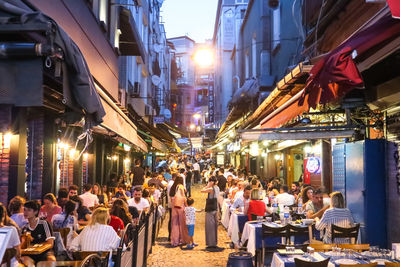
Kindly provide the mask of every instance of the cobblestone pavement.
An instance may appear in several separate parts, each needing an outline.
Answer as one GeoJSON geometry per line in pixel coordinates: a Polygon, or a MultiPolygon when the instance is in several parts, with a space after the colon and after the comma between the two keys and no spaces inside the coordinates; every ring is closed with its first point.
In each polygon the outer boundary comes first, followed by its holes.
{"type": "MultiPolygon", "coordinates": [[[[234,250],[229,248],[230,239],[228,238],[226,229],[221,225],[218,226],[218,246],[224,248],[224,250],[220,252],[211,252],[205,251],[205,212],[196,213],[196,221],[194,238],[194,242],[200,245],[192,250],[182,250],[180,247],[172,248],[167,240],[168,236],[168,215],[165,219],[154,246],[147,262],[147,266],[156,267],[167,267],[171,266],[176,267],[198,267],[202,266],[206,267],[211,266],[226,266],[229,253],[234,252],[234,250]]],[[[192,187],[192,196],[195,201],[194,205],[197,209],[201,209],[205,207],[206,194],[199,193],[203,185],[196,185],[192,187]]]]}

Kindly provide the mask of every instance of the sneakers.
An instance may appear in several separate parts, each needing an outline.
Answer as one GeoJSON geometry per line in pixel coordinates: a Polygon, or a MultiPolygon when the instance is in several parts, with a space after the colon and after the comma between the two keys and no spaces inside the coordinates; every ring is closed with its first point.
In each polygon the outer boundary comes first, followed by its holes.
{"type": "Polygon", "coordinates": [[[192,243],[192,246],[198,246],[200,244],[194,243],[192,243]]]}
{"type": "Polygon", "coordinates": [[[186,247],[186,249],[193,249],[194,248],[194,244],[190,245],[189,243],[186,247]]]}

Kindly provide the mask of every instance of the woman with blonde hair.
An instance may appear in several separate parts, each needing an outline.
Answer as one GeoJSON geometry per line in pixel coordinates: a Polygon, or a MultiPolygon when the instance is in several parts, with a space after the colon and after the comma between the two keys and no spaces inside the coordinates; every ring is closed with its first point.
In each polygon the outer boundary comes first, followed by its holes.
{"type": "Polygon", "coordinates": [[[117,249],[120,241],[120,238],[111,226],[107,225],[110,218],[110,216],[107,208],[99,207],[93,213],[90,221],[88,226],[86,226],[78,236],[74,238],[71,244],[70,249],[76,251],[106,251],[113,250],[117,249]]]}
{"type": "MultiPolygon", "coordinates": [[[[345,228],[354,227],[354,220],[350,210],[346,207],[344,198],[341,192],[334,192],[330,194],[331,199],[330,208],[325,211],[321,219],[317,217],[315,218],[316,222],[316,229],[321,231],[321,230],[325,229],[325,233],[323,237],[323,242],[331,244],[332,243],[331,236],[331,229],[332,223],[340,227],[345,228]]],[[[350,243],[348,238],[336,238],[334,243],[350,243]]]]}

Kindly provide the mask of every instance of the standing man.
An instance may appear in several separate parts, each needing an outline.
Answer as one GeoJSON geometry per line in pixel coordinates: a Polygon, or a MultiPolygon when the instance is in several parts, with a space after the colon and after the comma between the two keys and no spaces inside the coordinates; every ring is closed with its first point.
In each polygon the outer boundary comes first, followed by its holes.
{"type": "Polygon", "coordinates": [[[171,180],[169,180],[167,187],[167,194],[168,208],[169,214],[168,231],[168,241],[171,241],[171,225],[172,207],[172,201],[170,195],[169,196],[170,190],[174,182],[177,175],[178,174],[174,173],[173,172],[171,180]]]}
{"type": "Polygon", "coordinates": [[[193,165],[194,175],[194,183],[199,183],[201,179],[200,178],[200,169],[201,171],[200,164],[199,165],[198,161],[195,161],[193,165]]]}
{"type": "Polygon", "coordinates": [[[191,171],[191,167],[189,166],[187,167],[188,171],[187,170],[185,180],[186,184],[186,195],[187,197],[191,197],[191,186],[193,174],[191,171]]]}
{"type": "Polygon", "coordinates": [[[99,205],[99,201],[97,195],[92,194],[92,185],[90,184],[85,184],[83,188],[84,189],[84,193],[83,194],[79,196],[82,200],[82,205],[85,206],[90,209],[90,208],[94,208],[95,206],[99,205]]]}
{"type": "Polygon", "coordinates": [[[132,190],[133,190],[138,187],[138,188],[143,189],[143,186],[145,173],[144,169],[139,165],[141,165],[141,161],[138,159],[136,159],[135,162],[135,166],[132,171],[133,178],[132,179],[132,190]]]}

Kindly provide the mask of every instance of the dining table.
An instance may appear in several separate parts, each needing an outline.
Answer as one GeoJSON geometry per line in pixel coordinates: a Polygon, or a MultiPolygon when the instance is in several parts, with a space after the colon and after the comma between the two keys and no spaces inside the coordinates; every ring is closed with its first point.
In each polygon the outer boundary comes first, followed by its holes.
{"type": "Polygon", "coordinates": [[[328,265],[328,267],[339,267],[340,264],[359,264],[378,263],[378,266],[385,266],[385,262],[400,262],[399,260],[379,257],[368,256],[368,252],[360,253],[355,253],[351,255],[343,253],[331,252],[315,252],[311,254],[306,253],[299,255],[294,255],[286,254],[283,250],[283,254],[275,252],[271,263],[271,267],[295,267],[295,258],[298,258],[302,260],[311,262],[322,261],[328,258],[330,258],[328,265]]]}
{"type": "Polygon", "coordinates": [[[242,233],[246,222],[248,221],[248,216],[242,212],[237,211],[233,211],[235,212],[232,212],[230,217],[229,224],[227,232],[228,233],[228,237],[230,237],[232,242],[237,246],[239,246],[240,238],[240,233],[242,233]]]}
{"type": "Polygon", "coordinates": [[[230,217],[231,213],[230,209],[231,205],[230,199],[224,199],[221,209],[221,224],[227,229],[229,226],[230,217]]]}
{"type": "Polygon", "coordinates": [[[30,246],[24,249],[21,249],[21,254],[24,255],[38,255],[43,253],[52,248],[52,245],[47,243],[42,243],[38,244],[33,244],[30,246]]]}

